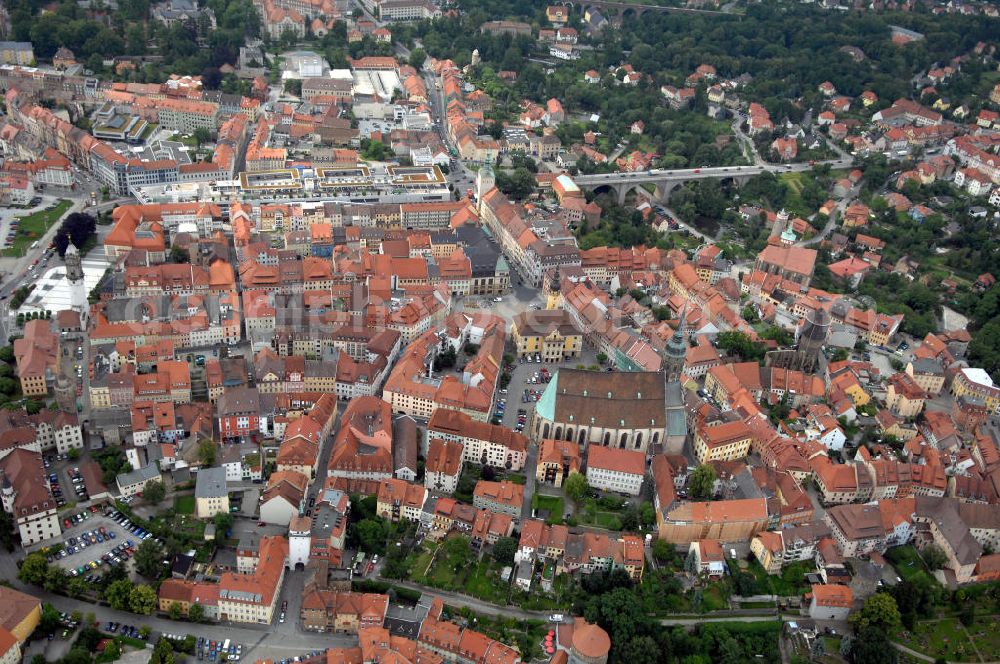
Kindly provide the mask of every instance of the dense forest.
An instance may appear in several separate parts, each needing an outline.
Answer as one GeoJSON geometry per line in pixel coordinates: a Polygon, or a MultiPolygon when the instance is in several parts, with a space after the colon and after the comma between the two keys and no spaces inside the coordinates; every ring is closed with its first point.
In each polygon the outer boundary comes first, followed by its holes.
{"type": "MultiPolygon", "coordinates": [[[[808,5],[771,2],[750,5],[745,16],[646,14],[639,20],[626,20],[620,29],[609,29],[599,38],[583,38],[588,47],[577,61],[546,65],[547,57],[528,36],[480,34],[479,26],[487,20],[506,18],[529,21],[536,27],[546,26],[543,5],[519,1],[460,0],[461,16],[402,27],[394,34],[408,44],[418,39],[430,57],[453,59],[460,67],[469,63],[473,49],[478,49],[483,64],[471,72],[471,79],[497,101],[495,120],[510,119],[522,98],[542,102],[555,96],[580,120],[592,113],[600,115],[598,147],[609,151],[618,141],[631,139],[631,145],[660,155],[658,166],[671,167],[745,164],[737,143],[728,141],[728,125],[707,118],[704,88],[700,86],[693,109],[677,111],[665,107],[659,91],[661,84],[680,85],[702,62],[715,66],[721,78],[749,77],[739,96],[765,104],[777,125],[786,119],[797,123],[819,99],[817,84],[829,80],[844,94],[855,96],[868,89],[876,92],[884,106],[910,93],[912,79],[936,62],[944,62],[992,35],[993,22],[978,17],[826,12],[808,5]],[[619,85],[611,95],[612,68],[628,63],[647,77],[634,89],[619,85]],[[890,22],[924,32],[926,39],[901,48],[890,41],[890,22]],[[629,126],[640,118],[647,127],[641,140],[629,136],[629,126]],[[583,73],[593,68],[603,75],[600,86],[584,83],[583,73]],[[501,81],[496,73],[505,70],[519,73],[514,85],[501,81]],[[842,49],[850,45],[862,50],[865,58],[858,62],[842,49]]],[[[576,139],[590,126],[582,122],[567,122],[559,130],[564,143],[576,139]]],[[[586,34],[576,14],[570,21],[586,34]]]]}
{"type": "MultiPolygon", "coordinates": [[[[122,55],[139,56],[154,54],[161,57],[158,63],[139,70],[136,75],[141,80],[164,80],[170,73],[201,74],[207,69],[216,69],[224,64],[235,64],[241,47],[247,40],[260,35],[260,18],[250,0],[207,0],[201,4],[212,9],[216,16],[217,28],[212,30],[206,19],[194,25],[174,24],[169,27],[148,19],[151,2],[147,0],[119,0],[119,10],[102,13],[96,9],[89,12],[71,0],[64,0],[55,5],[37,0],[11,0],[7,4],[10,12],[12,40],[32,41],[36,57],[47,60],[61,47],[66,47],[94,73],[103,73],[103,59],[122,55]],[[43,6],[49,11],[41,12],[43,6]]],[[[209,78],[215,78],[216,73],[209,72],[209,78]]]]}
{"type": "Polygon", "coordinates": [[[691,633],[681,626],[665,627],[652,617],[667,609],[676,610],[675,603],[682,593],[679,581],[670,574],[650,570],[640,585],[633,584],[622,569],[609,573],[597,573],[584,576],[573,608],[575,614],[585,616],[588,621],[598,624],[608,632],[612,643],[611,662],[633,664],[655,664],[680,661],[690,664],[717,662],[729,664],[752,661],[775,663],[781,660],[777,636],[781,626],[778,622],[702,624],[691,633]]]}

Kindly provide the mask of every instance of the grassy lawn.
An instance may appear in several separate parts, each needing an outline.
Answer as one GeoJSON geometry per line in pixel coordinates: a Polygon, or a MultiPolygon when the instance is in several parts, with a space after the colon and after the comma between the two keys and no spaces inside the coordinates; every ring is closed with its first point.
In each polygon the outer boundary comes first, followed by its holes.
{"type": "Polygon", "coordinates": [[[467,577],[464,584],[464,590],[468,594],[495,604],[506,604],[509,595],[510,585],[500,580],[500,569],[484,559],[473,568],[467,570],[467,577]]]}
{"type": "Polygon", "coordinates": [[[452,566],[439,557],[435,559],[434,563],[429,570],[425,578],[427,583],[437,587],[448,588],[452,588],[457,577],[462,571],[456,572],[452,566]]]}
{"type": "Polygon", "coordinates": [[[703,591],[701,597],[702,602],[701,609],[707,612],[729,609],[729,603],[724,591],[720,584],[713,584],[703,591]]]}
{"type": "Polygon", "coordinates": [[[892,564],[901,578],[905,580],[917,583],[924,583],[937,584],[936,580],[926,569],[923,562],[915,548],[911,544],[887,550],[885,556],[892,564]]]}
{"type": "Polygon", "coordinates": [[[423,583],[425,579],[424,572],[427,568],[436,549],[436,545],[431,543],[426,543],[423,548],[416,549],[409,554],[408,568],[410,571],[410,577],[414,582],[423,583]]]}
{"type": "Polygon", "coordinates": [[[184,145],[192,148],[197,147],[197,142],[194,138],[193,135],[189,134],[185,137],[185,135],[178,132],[171,136],[169,140],[183,143],[184,145]]]}
{"type": "Polygon", "coordinates": [[[500,580],[501,568],[488,557],[478,560],[471,557],[467,559],[451,559],[443,550],[436,556],[429,570],[424,573],[433,555],[433,550],[422,550],[417,553],[410,569],[410,581],[446,590],[464,593],[496,604],[507,604],[511,584],[500,580]]]}
{"type": "Polygon", "coordinates": [[[786,208],[790,210],[799,210],[804,207],[804,203],[801,198],[800,195],[804,185],[804,173],[800,172],[786,172],[779,175],[779,180],[788,186],[789,191],[786,201],[786,208]]]}
{"type": "MultiPolygon", "coordinates": [[[[771,586],[774,594],[781,596],[792,596],[800,594],[805,591],[808,585],[804,577],[807,572],[811,571],[812,566],[805,562],[801,562],[788,565],[783,568],[781,575],[775,576],[770,576],[771,586]]],[[[763,573],[763,569],[755,559],[750,567],[757,566],[763,573]]]]}
{"type": "Polygon", "coordinates": [[[621,520],[614,513],[604,512],[597,512],[594,521],[595,525],[610,530],[621,530],[622,528],[621,520]]]}
{"type": "Polygon", "coordinates": [[[59,219],[72,205],[71,201],[62,199],[55,206],[21,218],[19,228],[10,248],[3,250],[2,255],[8,257],[17,257],[22,256],[31,244],[42,237],[46,231],[54,225],[59,219]]]}
{"type": "Polygon", "coordinates": [[[576,518],[580,524],[596,526],[610,530],[622,530],[620,514],[625,511],[624,500],[613,496],[606,496],[600,499],[586,498],[582,507],[577,511],[576,518]]]}
{"type": "MultiPolygon", "coordinates": [[[[204,541],[204,534],[206,523],[190,516],[179,513],[169,521],[165,521],[162,517],[157,517],[149,522],[150,528],[160,531],[170,531],[182,537],[190,539],[194,543],[199,543],[204,541]]],[[[221,539],[225,533],[218,533],[217,537],[221,539]]]]}
{"type": "Polygon", "coordinates": [[[556,496],[541,495],[536,493],[532,498],[532,508],[540,511],[538,512],[547,512],[549,517],[556,519],[561,519],[564,513],[564,501],[562,497],[556,496]]]}
{"type": "MultiPolygon", "coordinates": [[[[966,635],[956,617],[946,619],[918,622],[913,633],[901,628],[896,635],[896,641],[914,650],[936,658],[945,658],[950,661],[978,661],[972,642],[966,635]]],[[[983,654],[990,657],[997,652],[996,648],[1000,647],[1000,641],[996,636],[996,629],[990,630],[984,618],[974,624],[970,633],[975,634],[984,633],[984,637],[976,636],[978,646],[983,654]]]]}
{"type": "Polygon", "coordinates": [[[175,512],[178,514],[190,515],[194,513],[195,509],[195,498],[191,495],[187,495],[185,496],[178,496],[175,498],[174,505],[175,512]]]}

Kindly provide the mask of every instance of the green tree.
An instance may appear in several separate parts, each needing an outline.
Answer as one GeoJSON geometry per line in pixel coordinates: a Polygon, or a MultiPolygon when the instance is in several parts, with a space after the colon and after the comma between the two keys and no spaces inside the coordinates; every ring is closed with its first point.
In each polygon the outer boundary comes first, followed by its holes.
{"type": "Polygon", "coordinates": [[[141,542],[137,548],[134,559],[136,571],[140,574],[148,578],[155,580],[160,578],[165,568],[163,562],[165,553],[161,545],[152,537],[141,542]]]}
{"type": "Polygon", "coordinates": [[[711,465],[703,464],[697,467],[691,474],[687,482],[687,490],[689,497],[693,500],[711,500],[714,494],[714,484],[717,478],[715,470],[711,465]]]}
{"type": "Polygon", "coordinates": [[[90,589],[90,584],[80,577],[72,577],[67,583],[66,589],[67,593],[70,597],[77,598],[83,597],[90,589]]]}
{"type": "Polygon", "coordinates": [[[604,365],[608,362],[608,357],[605,353],[601,352],[596,355],[596,359],[599,364],[604,365]]]}
{"type": "Polygon", "coordinates": [[[52,593],[61,593],[65,588],[68,577],[65,570],[58,566],[53,565],[48,567],[43,584],[45,590],[52,593]]]}
{"type": "Polygon", "coordinates": [[[898,652],[889,640],[884,630],[872,626],[856,631],[855,637],[851,640],[848,660],[853,664],[898,664],[898,652]]]}
{"type": "Polygon", "coordinates": [[[60,624],[61,620],[60,612],[54,608],[50,603],[43,603],[41,613],[38,629],[43,633],[49,634],[53,633],[60,624]]]}
{"type": "Polygon", "coordinates": [[[186,263],[190,263],[190,254],[189,250],[178,245],[171,246],[170,255],[172,262],[180,264],[186,263]]]}
{"type": "Polygon", "coordinates": [[[924,548],[921,552],[921,556],[924,562],[930,570],[938,570],[944,568],[948,561],[947,556],[938,544],[931,543],[924,548]]]}
{"type": "Polygon", "coordinates": [[[168,617],[172,620],[180,620],[182,616],[183,612],[182,608],[180,604],[174,601],[169,607],[168,612],[168,617]]]}
{"type": "Polygon", "coordinates": [[[387,534],[387,530],[385,522],[380,519],[374,518],[366,518],[357,523],[356,529],[360,549],[368,553],[384,554],[387,534]]]}
{"type": "Polygon", "coordinates": [[[386,161],[392,159],[394,155],[392,149],[381,142],[377,140],[363,139],[361,142],[361,155],[363,159],[370,161],[386,161]]]}
{"type": "Polygon", "coordinates": [[[570,498],[574,503],[578,503],[586,496],[589,486],[585,476],[580,473],[571,473],[564,483],[563,488],[566,496],[570,498]]]}
{"type": "Polygon", "coordinates": [[[118,659],[121,654],[121,649],[117,642],[111,641],[106,644],[103,653],[103,657],[108,661],[113,661],[118,659]]]}
{"type": "Polygon", "coordinates": [[[518,541],[511,537],[502,537],[497,540],[493,547],[492,554],[497,563],[501,565],[512,565],[514,561],[514,557],[518,547],[518,541]]]}
{"type": "Polygon", "coordinates": [[[104,598],[114,610],[129,610],[130,602],[130,597],[134,584],[127,579],[120,579],[109,584],[104,591],[104,598]]]}
{"type": "Polygon", "coordinates": [[[89,651],[83,648],[74,646],[70,651],[59,660],[59,664],[91,664],[92,660],[92,657],[89,651]]]}
{"type": "Polygon", "coordinates": [[[9,553],[14,551],[17,540],[17,535],[14,520],[11,514],[3,510],[0,510],[0,545],[9,553]]]}
{"type": "Polygon", "coordinates": [[[216,532],[220,536],[230,531],[233,525],[233,516],[226,512],[221,512],[214,515],[213,521],[216,527],[216,532]]]}
{"type": "Polygon", "coordinates": [[[18,572],[17,579],[24,583],[37,586],[42,586],[46,579],[49,566],[45,556],[40,553],[34,552],[25,557],[18,572]]]}
{"type": "Polygon", "coordinates": [[[496,186],[510,198],[516,200],[524,200],[535,190],[537,183],[534,175],[526,167],[517,167],[510,175],[504,171],[499,171],[496,175],[496,186]]]}
{"type": "Polygon", "coordinates": [[[888,593],[880,592],[869,597],[861,610],[852,614],[849,619],[855,631],[863,631],[869,628],[874,628],[887,631],[891,630],[900,624],[900,614],[894,597],[888,593]]]}
{"type": "Polygon", "coordinates": [[[79,448],[72,448],[67,451],[67,458],[71,461],[78,461],[81,455],[81,452],[79,448]]]}
{"type": "Polygon", "coordinates": [[[716,339],[717,347],[739,357],[745,361],[757,361],[763,359],[764,355],[764,348],[762,344],[754,342],[744,333],[730,330],[719,333],[716,339]]]}
{"type": "Polygon", "coordinates": [[[976,606],[974,601],[967,601],[962,607],[959,616],[961,623],[966,627],[972,627],[975,621],[975,610],[976,606]]]}
{"type": "Polygon", "coordinates": [[[14,351],[12,346],[5,346],[0,348],[0,361],[10,363],[14,361],[15,359],[14,351]]]}
{"type": "Polygon", "coordinates": [[[192,604],[188,610],[188,619],[193,622],[202,622],[205,618],[205,612],[203,606],[199,604],[192,604]]]}
{"type": "Polygon", "coordinates": [[[445,540],[441,546],[441,554],[453,571],[457,572],[467,567],[471,559],[470,542],[469,537],[462,535],[455,535],[445,540]]]}
{"type": "Polygon", "coordinates": [[[143,496],[146,501],[153,505],[157,505],[165,499],[166,490],[162,481],[154,480],[147,483],[143,489],[143,496]]]}
{"type": "Polygon", "coordinates": [[[158,601],[156,592],[152,587],[143,584],[132,587],[129,597],[129,607],[132,612],[143,615],[150,615],[156,608],[158,601]]]}
{"type": "Polygon", "coordinates": [[[625,643],[637,636],[647,620],[645,611],[641,604],[637,595],[631,588],[619,587],[595,598],[587,604],[584,614],[588,622],[595,622],[608,632],[613,643],[625,643]]]}
{"type": "Polygon", "coordinates": [[[657,561],[662,562],[668,561],[674,557],[675,553],[673,546],[666,541],[661,539],[656,539],[652,541],[651,549],[652,555],[657,561]]]}
{"type": "Polygon", "coordinates": [[[198,446],[198,457],[203,466],[212,466],[216,463],[217,449],[217,445],[212,439],[205,439],[200,442],[198,446]]]}
{"type": "Polygon", "coordinates": [[[192,136],[199,148],[202,144],[210,142],[212,139],[212,134],[210,130],[204,127],[197,127],[192,134],[192,136]]]}
{"type": "Polygon", "coordinates": [[[427,58],[426,52],[421,48],[415,48],[410,51],[410,55],[408,61],[410,65],[419,71],[427,58]]]}

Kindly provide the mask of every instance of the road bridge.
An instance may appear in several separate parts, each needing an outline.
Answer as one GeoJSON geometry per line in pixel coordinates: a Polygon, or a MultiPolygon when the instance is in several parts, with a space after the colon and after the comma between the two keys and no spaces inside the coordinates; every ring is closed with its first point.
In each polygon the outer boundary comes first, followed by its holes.
{"type": "Polygon", "coordinates": [[[684,7],[673,7],[647,4],[624,2],[617,2],[610,0],[563,0],[552,3],[558,6],[565,6],[579,11],[583,17],[589,9],[597,9],[605,18],[614,23],[619,24],[626,18],[639,18],[646,13],[674,13],[702,15],[740,19],[740,15],[723,11],[699,9],[684,7]]]}
{"type": "Polygon", "coordinates": [[[613,191],[620,205],[624,202],[629,193],[642,191],[643,195],[650,196],[653,202],[666,202],[674,188],[691,181],[711,179],[723,181],[730,180],[735,186],[740,186],[754,176],[766,172],[780,173],[808,171],[821,164],[826,164],[833,168],[846,168],[852,164],[851,159],[835,159],[821,162],[790,164],[766,164],[739,166],[674,169],[655,169],[640,171],[599,174],[579,175],[573,178],[580,188],[597,192],[603,189],[613,191]]]}

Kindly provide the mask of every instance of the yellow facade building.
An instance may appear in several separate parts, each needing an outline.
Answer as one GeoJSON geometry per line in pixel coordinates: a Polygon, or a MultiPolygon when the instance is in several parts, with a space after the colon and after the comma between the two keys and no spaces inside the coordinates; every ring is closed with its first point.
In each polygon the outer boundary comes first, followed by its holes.
{"type": "Polygon", "coordinates": [[[556,363],[580,356],[582,349],[582,334],[572,323],[568,313],[563,310],[522,311],[512,321],[512,335],[518,357],[539,354],[543,362],[556,363]]]}
{"type": "Polygon", "coordinates": [[[748,455],[752,438],[752,432],[743,421],[738,420],[733,422],[712,426],[699,426],[695,431],[694,449],[699,465],[713,461],[725,461],[741,459],[748,455]]]}

